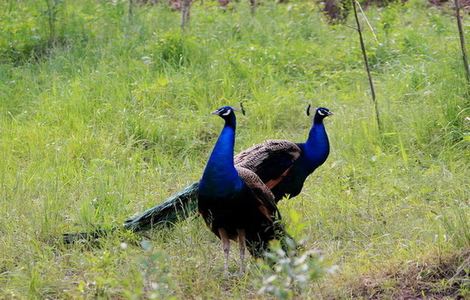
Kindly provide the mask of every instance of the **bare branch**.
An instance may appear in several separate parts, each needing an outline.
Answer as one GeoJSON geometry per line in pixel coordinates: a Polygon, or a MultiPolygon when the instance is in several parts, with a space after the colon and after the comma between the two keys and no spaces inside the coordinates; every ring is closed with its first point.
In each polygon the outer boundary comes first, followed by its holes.
{"type": "Polygon", "coordinates": [[[368,19],[359,2],[357,0],[355,1],[361,12],[361,13],[365,20],[375,39],[378,44],[379,42],[375,32],[368,19]]]}
{"type": "Polygon", "coordinates": [[[466,51],[465,40],[462,23],[460,13],[460,4],[459,0],[455,0],[456,14],[457,23],[459,32],[460,41],[463,61],[467,79],[468,83],[470,83],[470,70],[466,51]]]}
{"type": "Polygon", "coordinates": [[[372,98],[374,105],[375,109],[376,119],[379,131],[381,133],[383,132],[378,107],[374,86],[372,78],[370,71],[367,55],[361,29],[360,23],[358,17],[356,5],[356,0],[351,0],[353,5],[354,14],[355,18],[362,52],[365,66],[367,73],[369,81],[371,92],[372,98]]]}

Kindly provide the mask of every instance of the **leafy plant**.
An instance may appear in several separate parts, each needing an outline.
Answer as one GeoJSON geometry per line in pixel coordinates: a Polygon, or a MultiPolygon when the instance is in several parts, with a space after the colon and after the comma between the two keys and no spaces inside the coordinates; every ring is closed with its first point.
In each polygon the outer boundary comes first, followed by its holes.
{"type": "Polygon", "coordinates": [[[191,61],[191,52],[193,49],[193,42],[192,38],[185,35],[178,31],[170,31],[159,38],[156,44],[154,55],[158,60],[166,65],[176,68],[189,64],[191,61]]]}
{"type": "Polygon", "coordinates": [[[310,250],[298,253],[298,250],[292,240],[288,239],[287,244],[288,248],[286,252],[278,245],[274,245],[272,251],[265,254],[272,265],[264,265],[264,273],[260,289],[258,291],[259,294],[267,294],[272,295],[279,299],[292,299],[299,296],[308,288],[311,283],[319,278],[323,272],[320,262],[322,258],[318,251],[310,250]]]}

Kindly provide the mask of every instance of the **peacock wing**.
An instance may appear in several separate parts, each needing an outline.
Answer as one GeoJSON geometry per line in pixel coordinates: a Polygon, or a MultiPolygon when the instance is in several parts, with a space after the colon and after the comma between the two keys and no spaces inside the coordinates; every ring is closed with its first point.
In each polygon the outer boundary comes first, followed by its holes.
{"type": "Polygon", "coordinates": [[[239,176],[252,193],[257,202],[257,208],[268,220],[272,222],[273,218],[277,220],[279,213],[277,207],[274,200],[274,196],[270,189],[268,188],[254,172],[248,169],[236,165],[236,169],[239,175],[239,176]]]}
{"type": "Polygon", "coordinates": [[[265,225],[261,225],[263,229],[256,232],[252,232],[248,231],[246,236],[247,242],[247,248],[253,256],[259,258],[263,257],[265,252],[268,251],[269,246],[269,242],[275,239],[279,240],[283,249],[288,252],[287,243],[289,239],[293,241],[289,234],[286,232],[281,215],[274,200],[274,196],[270,189],[269,189],[253,171],[236,165],[236,169],[240,177],[253,194],[257,202],[257,207],[261,214],[265,216],[267,222],[260,221],[265,225]]]}
{"type": "Polygon", "coordinates": [[[252,171],[271,189],[279,183],[293,165],[294,161],[298,159],[301,153],[301,150],[298,145],[292,142],[284,140],[269,140],[263,143],[255,145],[235,156],[234,161],[235,166],[239,166],[248,169],[252,171]]]}

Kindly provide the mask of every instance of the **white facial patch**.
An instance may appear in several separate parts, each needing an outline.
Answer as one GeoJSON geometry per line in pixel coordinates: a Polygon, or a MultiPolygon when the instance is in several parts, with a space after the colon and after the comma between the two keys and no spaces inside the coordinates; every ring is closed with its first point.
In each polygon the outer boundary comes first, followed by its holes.
{"type": "Polygon", "coordinates": [[[322,110],[318,110],[318,114],[322,116],[325,116],[325,114],[322,110]]]}
{"type": "Polygon", "coordinates": [[[229,115],[231,112],[231,110],[226,110],[228,111],[224,113],[221,115],[225,116],[229,115]]]}

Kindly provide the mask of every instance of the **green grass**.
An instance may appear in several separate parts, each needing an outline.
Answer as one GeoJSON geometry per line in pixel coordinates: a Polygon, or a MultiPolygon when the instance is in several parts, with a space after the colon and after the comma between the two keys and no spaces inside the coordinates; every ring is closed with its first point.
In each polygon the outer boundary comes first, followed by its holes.
{"type": "MultiPolygon", "coordinates": [[[[366,11],[380,42],[375,42],[369,30],[365,33],[385,132],[382,137],[378,134],[356,32],[343,25],[330,26],[314,6],[302,3],[283,5],[262,3],[255,17],[249,17],[248,3],[237,3],[225,14],[212,3],[194,4],[190,29],[185,35],[179,32],[179,14],[163,6],[137,8],[134,20],[128,22],[126,2],[90,1],[65,1],[60,8],[57,22],[58,42],[48,48],[47,22],[41,1],[9,1],[0,3],[0,179],[0,298],[184,298],[247,298],[262,297],[256,294],[262,277],[256,261],[250,261],[247,275],[226,280],[222,275],[223,258],[219,243],[198,217],[179,223],[174,229],[150,233],[151,248],[143,251],[138,242],[143,238],[120,231],[106,238],[97,246],[82,244],[64,247],[59,240],[62,233],[119,225],[128,217],[150,207],[198,178],[223,123],[208,113],[219,106],[244,101],[248,116],[239,116],[236,150],[241,150],[266,139],[279,138],[304,141],[312,121],[304,114],[306,104],[327,106],[336,114],[326,122],[332,149],[329,160],[308,179],[301,196],[281,202],[280,209],[296,238],[306,240],[306,247],[322,250],[326,266],[339,265],[339,278],[353,278],[398,263],[412,261],[436,253],[449,253],[470,248],[469,222],[469,96],[461,61],[456,27],[452,16],[417,1],[366,11]]],[[[304,291],[300,298],[319,298],[319,290],[334,291],[340,297],[349,298],[350,290],[327,275],[304,291]]],[[[230,268],[236,271],[236,250],[230,268]]]]}

